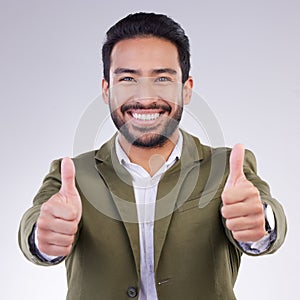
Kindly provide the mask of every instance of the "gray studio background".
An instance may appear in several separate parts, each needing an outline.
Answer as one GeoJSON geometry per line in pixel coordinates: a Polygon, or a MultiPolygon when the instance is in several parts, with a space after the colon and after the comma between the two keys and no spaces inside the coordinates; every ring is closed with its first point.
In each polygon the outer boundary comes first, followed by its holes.
{"type": "MultiPolygon", "coordinates": [[[[300,206],[298,169],[300,165],[299,153],[300,73],[300,1],[253,0],[249,1],[150,1],[76,1],[0,0],[0,62],[1,182],[1,228],[0,299],[65,299],[66,283],[64,265],[46,268],[35,266],[26,261],[17,246],[17,232],[20,218],[28,207],[53,159],[73,155],[74,138],[78,125],[90,103],[100,95],[102,72],[100,49],[106,29],[123,16],[136,11],[153,11],[166,13],[182,24],[191,40],[192,62],[192,73],[195,83],[195,90],[207,103],[220,124],[226,145],[241,142],[256,153],[259,174],[271,184],[273,196],[284,205],[288,219],[289,231],[285,245],[274,255],[260,258],[243,257],[241,269],[235,289],[238,299],[246,300],[255,299],[296,299],[298,294],[299,246],[299,214],[300,206]]],[[[109,136],[112,132],[108,129],[99,134],[109,136]]]]}

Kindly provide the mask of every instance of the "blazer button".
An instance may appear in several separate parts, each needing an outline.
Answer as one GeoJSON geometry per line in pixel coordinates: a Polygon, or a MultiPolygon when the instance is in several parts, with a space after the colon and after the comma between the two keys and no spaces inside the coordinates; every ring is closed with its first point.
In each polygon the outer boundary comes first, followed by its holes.
{"type": "Polygon", "coordinates": [[[127,290],[127,294],[130,298],[134,298],[136,297],[138,293],[137,294],[137,289],[134,287],[129,287],[127,290]]]}

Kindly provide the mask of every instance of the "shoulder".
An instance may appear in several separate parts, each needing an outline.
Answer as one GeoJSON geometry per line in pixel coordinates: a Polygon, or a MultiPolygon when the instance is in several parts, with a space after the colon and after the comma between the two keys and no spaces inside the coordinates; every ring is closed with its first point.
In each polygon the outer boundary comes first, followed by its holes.
{"type": "Polygon", "coordinates": [[[99,149],[95,149],[87,152],[85,152],[74,157],[73,160],[76,163],[81,162],[98,159],[101,160],[111,155],[111,151],[115,151],[115,144],[116,134],[112,136],[113,137],[103,144],[101,146],[99,149]]]}
{"type": "MultiPolygon", "coordinates": [[[[181,130],[183,136],[184,142],[184,147],[191,148],[190,144],[193,144],[193,147],[196,147],[199,154],[203,161],[210,160],[220,161],[225,162],[228,164],[230,156],[232,149],[231,147],[223,146],[213,147],[208,145],[202,144],[199,138],[185,131],[181,130]]],[[[245,168],[250,169],[256,172],[256,159],[254,154],[250,149],[245,149],[245,153],[244,166],[245,168]]]]}
{"type": "Polygon", "coordinates": [[[90,151],[87,152],[83,153],[82,153],[78,155],[73,158],[73,161],[76,162],[92,158],[94,158],[97,153],[100,150],[94,150],[90,151]]]}

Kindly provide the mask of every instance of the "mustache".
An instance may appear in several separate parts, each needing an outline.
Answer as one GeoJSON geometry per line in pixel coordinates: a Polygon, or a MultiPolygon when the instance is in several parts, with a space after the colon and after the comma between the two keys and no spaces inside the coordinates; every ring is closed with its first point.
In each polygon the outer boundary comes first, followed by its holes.
{"type": "Polygon", "coordinates": [[[162,104],[152,103],[148,105],[145,105],[141,103],[130,103],[128,104],[124,104],[121,108],[121,112],[123,113],[129,110],[147,109],[158,109],[164,111],[169,112],[171,111],[171,107],[170,106],[166,104],[162,104]]]}

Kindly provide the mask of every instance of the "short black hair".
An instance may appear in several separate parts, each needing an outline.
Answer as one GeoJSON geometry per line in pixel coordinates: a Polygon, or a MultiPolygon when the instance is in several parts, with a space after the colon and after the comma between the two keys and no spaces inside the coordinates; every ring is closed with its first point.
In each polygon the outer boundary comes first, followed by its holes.
{"type": "Polygon", "coordinates": [[[189,40],[181,26],[168,16],[161,14],[140,12],[138,13],[130,14],[119,21],[108,30],[106,34],[106,39],[103,45],[102,50],[103,72],[104,79],[109,83],[109,74],[112,50],[116,43],[123,40],[132,38],[152,36],[164,39],[173,43],[177,48],[182,75],[182,84],[188,79],[191,65],[190,64],[190,47],[189,40]]]}

